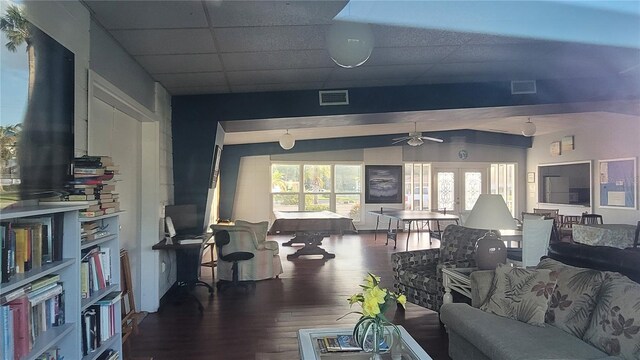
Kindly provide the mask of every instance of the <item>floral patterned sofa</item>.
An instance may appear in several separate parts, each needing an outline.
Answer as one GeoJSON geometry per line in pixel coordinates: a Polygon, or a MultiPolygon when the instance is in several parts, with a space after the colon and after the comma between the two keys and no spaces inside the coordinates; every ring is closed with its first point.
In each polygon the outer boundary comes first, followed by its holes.
{"type": "Polygon", "coordinates": [[[442,267],[455,267],[462,268],[475,267],[475,246],[477,239],[485,234],[486,230],[468,228],[452,224],[445,228],[442,237],[440,248],[392,253],[391,258],[394,280],[394,289],[406,295],[407,301],[439,312],[444,293],[444,288],[442,282],[442,267]]]}
{"type": "MultiPolygon", "coordinates": [[[[444,304],[441,310],[441,320],[446,326],[449,336],[449,354],[453,360],[472,359],[640,359],[640,284],[617,272],[605,271],[570,266],[547,257],[537,265],[538,273],[547,274],[548,281],[520,281],[513,277],[506,276],[513,287],[500,298],[496,279],[503,275],[502,268],[492,271],[478,271],[471,274],[472,306],[460,303],[444,304]],[[531,298],[538,299],[538,323],[531,325],[531,315],[536,309],[528,305],[536,301],[531,298]],[[509,310],[499,315],[490,305],[490,301],[509,310]],[[511,301],[516,288],[525,298],[520,298],[520,303],[511,301]]],[[[505,271],[524,273],[532,270],[526,269],[513,269],[505,271]]]]}

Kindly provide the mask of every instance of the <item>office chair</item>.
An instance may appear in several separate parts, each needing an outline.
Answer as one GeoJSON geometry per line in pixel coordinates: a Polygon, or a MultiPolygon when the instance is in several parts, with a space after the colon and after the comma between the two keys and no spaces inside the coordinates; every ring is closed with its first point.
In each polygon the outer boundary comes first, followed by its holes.
{"type": "Polygon", "coordinates": [[[233,263],[232,268],[232,281],[230,282],[226,280],[218,280],[216,287],[220,292],[227,286],[237,287],[238,286],[255,285],[254,281],[246,281],[240,282],[238,279],[238,263],[241,261],[251,260],[254,256],[254,254],[249,252],[234,252],[224,255],[223,252],[223,248],[230,243],[230,236],[228,230],[220,230],[215,233],[214,237],[215,241],[215,245],[218,251],[218,260],[221,261],[233,263]]]}

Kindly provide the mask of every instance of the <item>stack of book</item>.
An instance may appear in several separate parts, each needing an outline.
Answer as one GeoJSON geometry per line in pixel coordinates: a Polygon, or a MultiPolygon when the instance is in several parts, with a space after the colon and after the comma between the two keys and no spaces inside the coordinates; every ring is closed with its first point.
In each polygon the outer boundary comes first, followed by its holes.
{"type": "Polygon", "coordinates": [[[319,349],[321,353],[334,352],[355,352],[363,350],[357,343],[352,335],[339,335],[323,337],[317,339],[319,349]]]}
{"type": "Polygon", "coordinates": [[[61,236],[55,237],[55,224],[61,220],[51,216],[41,216],[43,217],[22,218],[9,222],[0,222],[0,282],[8,282],[14,275],[38,268],[45,264],[62,259],[62,245],[61,236]]]}
{"type": "Polygon", "coordinates": [[[95,292],[103,289],[111,284],[111,259],[110,248],[106,247],[101,249],[100,246],[94,246],[89,248],[82,250],[82,259],[80,264],[81,296],[84,299],[91,297],[95,292]]]}
{"type": "MultiPolygon", "coordinates": [[[[65,324],[64,307],[64,290],[58,274],[50,274],[5,295],[0,300],[0,338],[5,358],[10,359],[21,359],[30,352],[37,338],[51,327],[59,326],[65,324]]],[[[56,353],[56,349],[50,351],[56,353]]]]}
{"type": "Polygon", "coordinates": [[[99,221],[89,221],[81,223],[81,242],[96,240],[112,234],[107,227],[102,226],[99,221]]]}
{"type": "Polygon", "coordinates": [[[113,213],[119,211],[119,196],[115,191],[115,175],[119,175],[119,168],[114,163],[111,157],[107,156],[89,156],[85,155],[74,159],[73,166],[73,180],[69,181],[66,186],[66,194],[39,200],[44,204],[54,205],[73,204],[86,205],[86,208],[82,209],[80,213],[80,217],[89,218],[113,213]]]}
{"type": "MultiPolygon", "coordinates": [[[[108,294],[94,305],[91,306],[82,313],[82,333],[83,355],[87,355],[93,352],[108,340],[116,334],[116,317],[121,315],[116,313],[116,309],[115,305],[120,299],[120,292],[116,291],[108,294]]],[[[106,359],[112,359],[111,355],[106,359]]]]}

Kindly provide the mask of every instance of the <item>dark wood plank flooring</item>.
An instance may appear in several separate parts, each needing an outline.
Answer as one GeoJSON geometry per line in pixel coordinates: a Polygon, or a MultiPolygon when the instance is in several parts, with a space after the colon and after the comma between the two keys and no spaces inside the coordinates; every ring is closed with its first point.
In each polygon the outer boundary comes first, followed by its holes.
{"type": "MultiPolygon", "coordinates": [[[[405,239],[404,234],[395,251],[392,244],[384,245],[384,234],[378,234],[375,243],[373,234],[333,236],[324,239],[323,248],[336,254],[336,259],[325,260],[303,258],[292,261],[287,260],[286,255],[295,252],[296,248],[282,247],[280,253],[284,270],[280,278],[257,282],[255,290],[228,289],[222,292],[217,292],[211,300],[205,288],[199,286],[195,293],[205,307],[204,313],[200,314],[194,302],[187,300],[178,305],[168,301],[161,312],[149,314],[139,327],[139,334],[131,337],[126,347],[129,357],[161,359],[299,359],[297,335],[297,329],[304,328],[346,326],[353,325],[359,319],[355,313],[337,322],[339,317],[350,311],[347,298],[360,290],[358,286],[367,273],[371,272],[382,277],[382,286],[391,289],[393,281],[389,255],[396,251],[404,251],[405,239]]],[[[398,310],[386,315],[393,317],[393,322],[404,327],[433,359],[449,359],[447,352],[448,341],[445,331],[440,328],[437,313],[413,304],[407,304],[406,311],[398,310]]],[[[423,233],[420,241],[414,233],[409,243],[410,250],[439,246],[437,239],[429,246],[428,236],[423,233]]],[[[202,273],[203,281],[212,282],[211,271],[203,267],[202,273]]],[[[289,240],[290,236],[273,236],[269,238],[282,243],[289,240]]]]}

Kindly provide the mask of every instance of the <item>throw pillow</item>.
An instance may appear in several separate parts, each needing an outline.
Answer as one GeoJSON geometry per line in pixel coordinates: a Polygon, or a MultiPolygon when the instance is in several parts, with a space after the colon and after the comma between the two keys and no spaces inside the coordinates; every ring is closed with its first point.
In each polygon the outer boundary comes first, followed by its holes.
{"type": "Polygon", "coordinates": [[[604,280],[597,298],[597,305],[594,311],[588,328],[583,339],[589,343],[610,355],[619,356],[625,359],[640,359],[640,285],[619,273],[606,272],[604,280]]]}
{"type": "Polygon", "coordinates": [[[595,300],[604,279],[604,273],[596,270],[570,266],[549,258],[545,258],[539,263],[537,269],[551,269],[551,276],[557,278],[557,285],[550,299],[545,319],[547,323],[577,337],[582,338],[589,324],[592,313],[596,305],[595,300]]]}
{"type": "Polygon", "coordinates": [[[262,242],[266,240],[268,229],[268,222],[266,221],[255,223],[245,221],[241,220],[236,220],[235,223],[236,226],[241,226],[250,228],[254,233],[258,242],[262,242]]]}
{"type": "Polygon", "coordinates": [[[481,310],[500,316],[518,320],[532,325],[543,326],[549,299],[555,287],[556,281],[551,276],[551,270],[545,269],[529,269],[513,267],[500,263],[496,269],[492,284],[486,299],[480,307],[481,310]]]}

